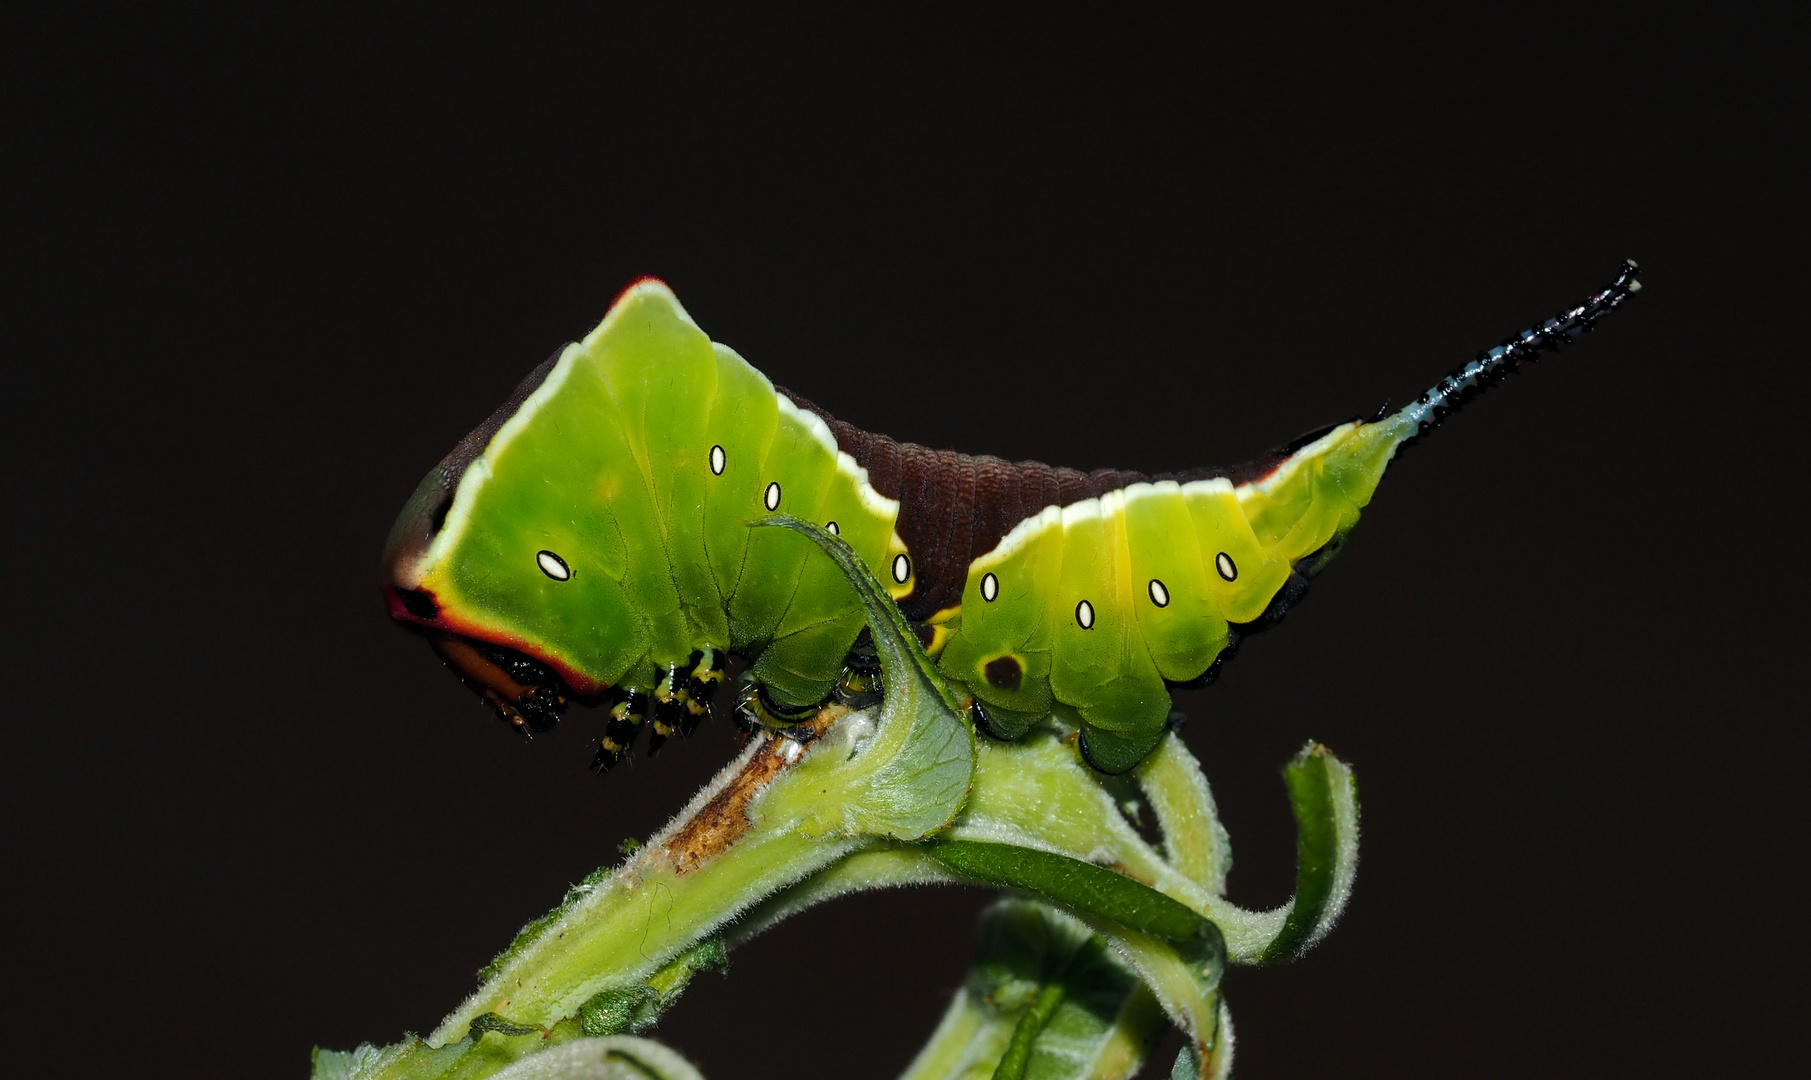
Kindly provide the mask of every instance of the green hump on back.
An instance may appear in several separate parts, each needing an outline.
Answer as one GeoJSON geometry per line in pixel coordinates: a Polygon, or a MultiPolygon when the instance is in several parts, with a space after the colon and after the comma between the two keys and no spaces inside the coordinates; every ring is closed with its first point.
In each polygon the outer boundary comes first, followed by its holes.
{"type": "Polygon", "coordinates": [[[517,647],[604,684],[643,688],[702,648],[760,653],[755,673],[783,703],[808,703],[827,693],[862,622],[857,599],[833,564],[804,539],[785,530],[750,530],[751,521],[777,513],[829,523],[874,567],[904,550],[893,529],[898,504],[874,494],[863,471],[836,446],[825,423],[776,394],[770,382],[731,350],[709,341],[663,283],[645,279],[624,292],[592,334],[565,349],[544,381],[501,426],[461,479],[443,528],[423,554],[416,579],[437,601],[450,628],[517,647]]]}

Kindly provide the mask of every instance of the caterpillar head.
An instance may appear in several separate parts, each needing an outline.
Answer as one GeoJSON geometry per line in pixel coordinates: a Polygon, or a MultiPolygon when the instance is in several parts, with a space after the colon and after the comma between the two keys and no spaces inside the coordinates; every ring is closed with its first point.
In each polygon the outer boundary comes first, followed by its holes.
{"type": "Polygon", "coordinates": [[[521,731],[551,727],[570,700],[598,699],[648,658],[650,619],[627,568],[632,545],[659,535],[645,491],[623,439],[608,365],[670,343],[648,338],[663,332],[708,344],[663,284],[649,279],[629,287],[585,341],[563,347],[531,373],[500,408],[465,438],[423,479],[393,528],[384,554],[384,590],[392,618],[424,635],[461,678],[521,731]]]}
{"type": "Polygon", "coordinates": [[[498,410],[465,438],[424,477],[392,528],[383,556],[384,594],[392,619],[423,636],[451,670],[516,728],[528,734],[554,727],[571,699],[597,693],[604,685],[546,635],[547,616],[561,605],[551,586],[572,581],[571,564],[555,552],[546,555],[546,567],[565,576],[562,582],[549,578],[537,547],[525,568],[512,568],[510,556],[528,537],[502,537],[466,512],[459,537],[451,535],[452,510],[468,477],[476,488],[496,479],[484,458],[499,430],[520,413],[522,404],[544,385],[560,357],[557,353],[534,370],[498,410]],[[542,618],[524,624],[520,611],[498,610],[498,595],[520,591],[525,587],[541,591],[542,618]]]}

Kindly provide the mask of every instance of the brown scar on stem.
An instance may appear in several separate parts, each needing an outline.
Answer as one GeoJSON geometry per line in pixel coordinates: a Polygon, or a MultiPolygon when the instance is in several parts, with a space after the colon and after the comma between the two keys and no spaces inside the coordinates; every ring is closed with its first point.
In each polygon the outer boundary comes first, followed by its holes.
{"type": "Polygon", "coordinates": [[[661,847],[679,876],[687,873],[727,850],[752,826],[747,807],[770,782],[803,757],[799,754],[789,758],[782,752],[788,744],[815,741],[832,723],[853,711],[843,704],[832,704],[820,709],[812,718],[794,726],[795,736],[769,736],[766,744],[738,773],[661,847]]]}
{"type": "Polygon", "coordinates": [[[1136,872],[1122,861],[1115,860],[1104,865],[1107,869],[1145,885],[1155,888],[1155,878],[1150,875],[1136,872]]]}

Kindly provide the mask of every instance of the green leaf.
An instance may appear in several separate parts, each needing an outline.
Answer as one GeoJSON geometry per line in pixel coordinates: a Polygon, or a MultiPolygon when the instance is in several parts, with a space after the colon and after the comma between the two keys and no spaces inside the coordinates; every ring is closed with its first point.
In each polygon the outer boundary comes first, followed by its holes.
{"type": "Polygon", "coordinates": [[[840,537],[811,522],[787,515],[777,515],[751,522],[754,527],[777,526],[799,532],[813,541],[842,569],[863,605],[887,679],[889,700],[895,683],[904,673],[912,672],[917,680],[938,695],[946,708],[959,717],[966,715],[966,700],[941,675],[936,665],[923,650],[912,627],[880,583],[852,547],[840,537]]]}
{"type": "Polygon", "coordinates": [[[1066,987],[1060,982],[1053,982],[1040,987],[1031,1002],[1020,1015],[1006,1049],[993,1074],[992,1080],[1023,1080],[1030,1061],[1034,1045],[1064,999],[1066,987]]]}
{"type": "Polygon", "coordinates": [[[1224,942],[1218,932],[1195,942],[1179,943],[1136,931],[1122,929],[1098,918],[1085,920],[1105,938],[1138,975],[1172,1021],[1191,1037],[1204,1063],[1204,1075],[1219,1076],[1230,1064],[1231,1045],[1225,1007],[1219,991],[1225,968],[1224,942]]]}
{"type": "Polygon", "coordinates": [[[1172,1067],[1171,1080],[1196,1080],[1201,1074],[1201,1057],[1193,1044],[1185,1044],[1181,1049],[1172,1067]]]}
{"type": "Polygon", "coordinates": [[[968,877],[991,884],[1038,893],[1082,914],[1097,916],[1144,933],[1176,942],[1193,942],[1219,931],[1208,920],[1181,903],[1133,879],[1070,856],[1006,844],[964,840],[941,840],[930,843],[928,854],[968,877]]]}
{"type": "Polygon", "coordinates": [[[793,517],[778,516],[755,523],[790,528],[817,543],[841,568],[864,605],[886,686],[877,726],[852,716],[834,726],[788,782],[793,790],[810,791],[820,809],[804,822],[805,831],[812,835],[839,834],[914,840],[949,826],[968,800],[975,772],[974,733],[966,722],[964,701],[941,676],[890,597],[849,545],[819,526],[793,517]],[[879,763],[869,770],[856,760],[854,769],[840,768],[831,758],[851,761],[864,754],[879,763]],[[863,731],[877,732],[869,742],[863,731]]]}
{"type": "Polygon", "coordinates": [[[1134,1074],[1165,1026],[1163,1014],[1136,974],[1105,941],[1077,919],[1042,901],[1007,895],[990,904],[981,915],[971,973],[931,1038],[904,1074],[904,1080],[973,1080],[990,1075],[1018,1080],[1122,1080],[1134,1074]]]}
{"type": "Polygon", "coordinates": [[[729,958],[721,938],[712,937],[684,952],[641,984],[602,991],[580,1006],[578,1017],[584,1034],[595,1037],[616,1035],[625,1031],[640,1032],[654,1025],[662,1014],[676,1002],[697,972],[707,970],[727,971],[729,958]]]}
{"type": "Polygon", "coordinates": [[[1357,863],[1358,813],[1356,786],[1351,770],[1321,745],[1309,742],[1283,770],[1296,817],[1298,833],[1298,864],[1296,893],[1280,933],[1263,952],[1263,963],[1294,959],[1305,953],[1332,929],[1349,897],[1357,863]]]}
{"type": "Polygon", "coordinates": [[[601,991],[579,1007],[579,1017],[581,1028],[586,1035],[597,1037],[614,1035],[650,1024],[658,1017],[661,996],[659,991],[644,983],[601,991]]]}

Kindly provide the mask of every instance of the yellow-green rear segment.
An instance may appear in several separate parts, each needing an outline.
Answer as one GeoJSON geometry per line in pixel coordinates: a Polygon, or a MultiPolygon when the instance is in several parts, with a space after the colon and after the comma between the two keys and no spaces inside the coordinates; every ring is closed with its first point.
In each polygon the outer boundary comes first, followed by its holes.
{"type": "MultiPolygon", "coordinates": [[[[1230,626],[1260,619],[1301,561],[1333,547],[1357,521],[1397,446],[1414,428],[1399,416],[1378,424],[1350,423],[1336,427],[1258,480],[1237,486],[1225,479],[1137,484],[1030,518],[970,566],[960,611],[951,621],[939,664],[946,675],[969,686],[998,732],[1011,738],[1058,706],[1071,708],[1080,722],[1090,760],[1104,770],[1118,772],[1138,762],[1161,739],[1172,702],[1166,684],[1202,676],[1228,643],[1230,626]]],[[[1324,561],[1318,559],[1300,568],[1311,574],[1324,561]]]]}

